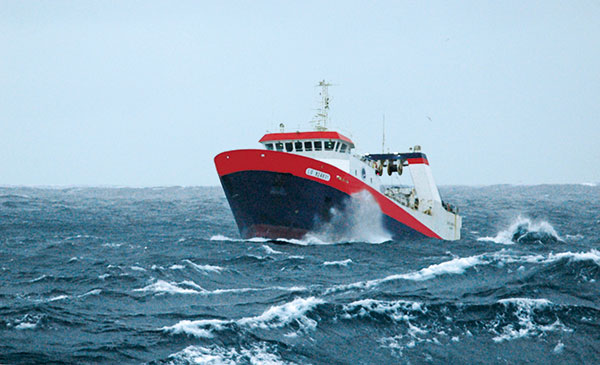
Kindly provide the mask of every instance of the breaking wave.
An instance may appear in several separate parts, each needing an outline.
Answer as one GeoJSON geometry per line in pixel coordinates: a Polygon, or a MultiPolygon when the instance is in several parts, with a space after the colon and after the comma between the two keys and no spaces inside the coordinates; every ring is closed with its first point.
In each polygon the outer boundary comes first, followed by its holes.
{"type": "Polygon", "coordinates": [[[483,265],[501,265],[515,263],[548,264],[558,262],[563,260],[572,261],[590,261],[600,266],[600,251],[593,249],[588,252],[572,252],[550,253],[546,255],[524,255],[507,252],[503,250],[498,252],[471,256],[462,258],[458,257],[451,260],[436,264],[431,265],[419,270],[406,273],[389,275],[383,278],[338,285],[328,288],[324,293],[329,294],[341,291],[370,289],[383,283],[399,280],[420,281],[430,280],[443,275],[454,275],[463,274],[470,268],[483,265]]]}
{"type": "Polygon", "coordinates": [[[174,325],[161,328],[161,330],[174,334],[186,334],[198,337],[213,337],[213,332],[223,330],[227,328],[239,327],[269,329],[270,328],[280,328],[291,324],[295,324],[298,330],[302,331],[315,328],[318,322],[306,315],[318,305],[325,302],[321,299],[313,297],[307,298],[297,298],[291,302],[285,303],[281,305],[271,307],[260,315],[253,317],[246,317],[236,320],[222,320],[218,319],[198,320],[193,321],[187,320],[183,320],[174,325]]]}
{"type": "Polygon", "coordinates": [[[151,292],[159,294],[189,294],[212,295],[216,295],[232,293],[240,293],[266,291],[276,291],[299,292],[306,291],[308,288],[301,286],[294,286],[288,287],[280,286],[276,286],[261,288],[253,288],[249,287],[241,288],[232,288],[208,290],[203,288],[194,282],[189,280],[185,280],[179,283],[168,282],[163,280],[156,280],[155,282],[144,287],[132,290],[135,292],[151,292]]]}
{"type": "Polygon", "coordinates": [[[530,243],[545,244],[556,243],[562,241],[562,240],[552,225],[545,221],[536,222],[528,218],[524,218],[519,216],[516,220],[507,230],[501,231],[494,237],[483,237],[476,239],[479,241],[486,241],[508,245],[518,243],[522,243],[526,244],[530,243]]]}
{"type": "Polygon", "coordinates": [[[221,364],[232,365],[244,363],[245,364],[294,364],[291,362],[284,361],[280,356],[276,354],[273,346],[265,343],[251,345],[249,348],[240,346],[234,347],[223,347],[216,345],[212,345],[207,347],[197,346],[189,346],[177,353],[169,356],[169,360],[174,364],[186,364],[190,363],[197,364],[221,364]]]}

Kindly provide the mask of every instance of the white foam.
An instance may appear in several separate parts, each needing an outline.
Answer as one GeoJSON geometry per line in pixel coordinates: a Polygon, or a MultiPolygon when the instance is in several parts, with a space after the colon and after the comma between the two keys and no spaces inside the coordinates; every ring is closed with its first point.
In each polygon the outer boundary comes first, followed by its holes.
{"type": "Polygon", "coordinates": [[[275,250],[270,247],[271,246],[266,245],[262,245],[262,247],[268,255],[269,254],[282,254],[282,252],[280,251],[275,250]]]}
{"type": "Polygon", "coordinates": [[[466,269],[478,265],[486,264],[489,262],[484,260],[482,255],[478,255],[462,258],[455,258],[449,261],[431,265],[427,267],[417,271],[401,274],[396,274],[390,275],[384,278],[339,285],[332,287],[326,290],[326,294],[342,290],[361,289],[368,289],[383,283],[396,280],[406,280],[419,281],[428,280],[446,274],[460,274],[464,273],[466,269]]]}
{"type": "Polygon", "coordinates": [[[39,322],[34,323],[26,322],[21,322],[23,323],[19,323],[16,327],[15,325],[15,329],[22,330],[28,330],[37,328],[39,322]]]}
{"type": "Polygon", "coordinates": [[[549,300],[545,299],[519,298],[509,298],[497,301],[508,309],[514,309],[519,325],[517,330],[513,324],[509,324],[502,328],[502,332],[492,339],[496,342],[508,341],[521,338],[536,336],[549,331],[572,331],[561,323],[558,317],[555,322],[549,325],[541,325],[536,323],[533,318],[535,310],[539,310],[554,306],[549,300]]]}
{"type": "Polygon", "coordinates": [[[220,273],[220,272],[225,269],[222,267],[210,265],[203,265],[197,264],[189,260],[186,259],[182,261],[192,266],[195,269],[199,271],[206,272],[211,272],[220,273]]]}
{"type": "Polygon", "coordinates": [[[36,278],[29,281],[29,283],[34,283],[42,280],[48,277],[44,274],[36,278]]]}
{"type": "Polygon", "coordinates": [[[216,331],[224,329],[224,326],[230,322],[221,320],[213,319],[207,320],[197,320],[193,321],[187,320],[183,320],[179,322],[172,326],[163,327],[162,330],[174,334],[184,334],[202,338],[212,338],[213,336],[212,331],[216,331]]]}
{"type": "Polygon", "coordinates": [[[192,289],[182,288],[178,286],[178,285],[174,283],[170,283],[163,280],[157,280],[156,282],[145,287],[144,288],[134,289],[135,292],[154,292],[158,293],[179,294],[199,294],[200,292],[196,290],[192,289]]]}
{"type": "Polygon", "coordinates": [[[538,232],[547,234],[561,241],[560,237],[551,224],[545,221],[532,221],[531,219],[518,216],[516,220],[512,223],[508,229],[498,232],[495,237],[481,237],[477,239],[479,241],[492,242],[500,244],[511,245],[515,244],[512,238],[521,226],[525,226],[528,232],[538,232]]]}
{"type": "Polygon", "coordinates": [[[211,241],[220,241],[241,242],[254,242],[258,243],[263,242],[267,242],[272,241],[272,239],[260,237],[256,237],[247,239],[237,238],[232,238],[222,235],[215,235],[210,238],[211,241]]]}
{"type": "Polygon", "coordinates": [[[183,350],[175,354],[170,355],[169,358],[178,362],[200,364],[218,364],[233,365],[242,363],[253,364],[265,364],[269,365],[288,364],[292,363],[286,362],[271,351],[265,343],[258,345],[254,345],[250,348],[226,348],[215,345],[209,347],[193,346],[189,346],[183,350]]]}
{"type": "Polygon", "coordinates": [[[100,289],[94,289],[90,291],[81,295],[79,295],[80,298],[92,295],[98,295],[103,291],[100,289]]]}
{"type": "Polygon", "coordinates": [[[315,329],[317,322],[305,316],[308,312],[318,305],[325,302],[321,299],[313,297],[306,298],[296,298],[291,302],[276,306],[272,306],[260,315],[252,317],[246,317],[236,320],[231,320],[207,319],[193,321],[183,320],[172,326],[164,327],[161,330],[175,334],[186,334],[198,337],[212,337],[214,331],[218,331],[235,324],[241,326],[252,328],[259,328],[266,329],[283,327],[292,323],[297,323],[301,330],[315,329]]]}
{"type": "Polygon", "coordinates": [[[371,299],[366,299],[364,300],[359,300],[343,306],[343,310],[347,313],[343,316],[346,318],[363,317],[375,313],[388,316],[397,321],[404,320],[408,321],[411,317],[410,313],[415,312],[426,312],[421,302],[406,301],[402,300],[390,301],[383,301],[371,299]],[[354,314],[348,313],[350,312],[357,312],[354,314]]]}
{"type": "Polygon", "coordinates": [[[332,208],[330,211],[330,221],[321,225],[317,230],[309,233],[301,240],[301,244],[330,244],[350,242],[367,242],[376,244],[386,242],[391,240],[391,234],[383,227],[383,215],[379,206],[371,194],[368,191],[364,190],[358,193],[352,194],[350,198],[341,209],[332,208]]]}
{"type": "Polygon", "coordinates": [[[138,266],[131,266],[130,268],[131,270],[144,272],[147,270],[143,268],[138,266]]]}
{"type": "Polygon", "coordinates": [[[185,267],[183,265],[175,264],[170,267],[169,268],[169,269],[174,270],[183,270],[185,267]]]}
{"type": "Polygon", "coordinates": [[[316,322],[306,316],[306,313],[318,305],[324,303],[324,301],[318,298],[312,297],[306,298],[298,298],[292,301],[278,306],[273,306],[258,317],[243,318],[237,321],[238,324],[243,325],[247,325],[251,327],[272,328],[282,327],[294,321],[298,323],[303,328],[316,328],[316,322]]]}
{"type": "Polygon", "coordinates": [[[62,300],[67,299],[70,297],[67,295],[60,295],[58,296],[52,297],[49,299],[48,300],[49,302],[62,300]]]}
{"type": "Polygon", "coordinates": [[[469,256],[471,257],[459,258],[455,258],[449,261],[443,262],[439,264],[435,264],[416,272],[400,275],[399,278],[418,281],[428,280],[441,275],[450,274],[462,274],[469,268],[478,265],[487,263],[487,261],[483,260],[481,256],[469,256]]]}
{"type": "Polygon", "coordinates": [[[327,261],[323,262],[323,265],[328,266],[336,265],[339,266],[346,266],[351,263],[354,262],[350,259],[345,259],[347,260],[335,261],[327,261]]]}
{"type": "Polygon", "coordinates": [[[561,354],[564,350],[564,345],[560,340],[555,347],[554,346],[553,353],[557,354],[561,354]]]}

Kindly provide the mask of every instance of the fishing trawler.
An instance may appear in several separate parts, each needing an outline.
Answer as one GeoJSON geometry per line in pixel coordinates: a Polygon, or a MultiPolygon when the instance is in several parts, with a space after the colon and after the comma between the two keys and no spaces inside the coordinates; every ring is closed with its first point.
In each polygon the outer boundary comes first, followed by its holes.
{"type": "Polygon", "coordinates": [[[422,236],[446,240],[459,240],[462,221],[457,208],[443,201],[434,180],[427,157],[421,150],[420,146],[415,146],[405,153],[354,154],[355,143],[341,133],[327,129],[329,106],[328,82],[322,81],[318,85],[321,89],[321,106],[316,116],[314,130],[285,132],[283,124],[279,133],[267,133],[259,140],[264,149],[247,149],[227,151],[217,155],[214,160],[220,180],[242,238],[262,237],[271,239],[284,238],[300,238],[329,221],[333,210],[343,210],[348,200],[357,193],[366,192],[371,195],[381,214],[383,226],[395,238],[422,236]],[[382,182],[384,173],[390,176],[394,174],[401,175],[407,169],[412,177],[412,186],[390,186],[382,182]]]}

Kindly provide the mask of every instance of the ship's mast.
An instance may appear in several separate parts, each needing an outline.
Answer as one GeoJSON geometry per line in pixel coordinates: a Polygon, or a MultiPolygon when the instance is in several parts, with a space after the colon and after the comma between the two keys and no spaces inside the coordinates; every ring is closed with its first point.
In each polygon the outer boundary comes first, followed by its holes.
{"type": "Polygon", "coordinates": [[[321,92],[318,94],[321,96],[320,107],[312,122],[315,124],[315,129],[319,131],[327,131],[327,123],[329,119],[328,115],[330,99],[328,93],[328,87],[333,85],[323,80],[316,86],[321,88],[321,92]]]}

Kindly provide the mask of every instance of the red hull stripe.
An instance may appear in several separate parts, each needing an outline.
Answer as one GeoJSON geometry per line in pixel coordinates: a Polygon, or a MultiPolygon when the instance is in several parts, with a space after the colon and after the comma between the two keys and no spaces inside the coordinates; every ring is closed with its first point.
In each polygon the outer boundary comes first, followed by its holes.
{"type": "Polygon", "coordinates": [[[428,160],[425,158],[408,158],[407,161],[409,165],[412,164],[425,164],[429,165],[428,160]]]}
{"type": "Polygon", "coordinates": [[[280,133],[272,133],[264,135],[259,141],[260,142],[272,141],[291,140],[319,139],[337,139],[345,141],[353,145],[354,147],[354,143],[347,137],[337,132],[328,131],[322,132],[302,132],[280,133]]]}
{"type": "Polygon", "coordinates": [[[390,217],[427,236],[440,239],[440,237],[422,223],[392,201],[387,197],[355,177],[329,164],[303,156],[278,151],[247,149],[249,150],[237,150],[224,152],[218,155],[214,159],[218,174],[222,176],[242,171],[264,171],[288,173],[304,179],[312,180],[331,187],[350,195],[365,190],[369,191],[378,203],[382,212],[390,217]]]}

